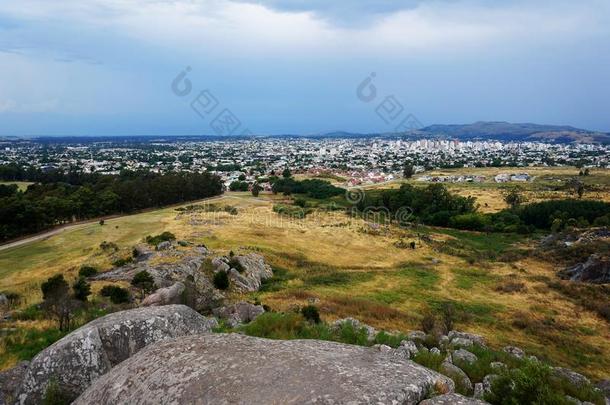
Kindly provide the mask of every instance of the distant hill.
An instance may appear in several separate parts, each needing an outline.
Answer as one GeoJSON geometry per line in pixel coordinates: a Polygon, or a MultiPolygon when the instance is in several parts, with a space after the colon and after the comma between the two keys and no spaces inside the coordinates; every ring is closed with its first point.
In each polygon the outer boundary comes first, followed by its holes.
{"type": "Polygon", "coordinates": [[[591,131],[567,126],[545,125],[526,123],[490,122],[475,122],[477,123],[462,125],[434,125],[423,128],[416,133],[423,135],[455,138],[464,140],[479,139],[494,139],[506,141],[542,141],[566,143],[610,143],[610,134],[606,133],[591,131]]]}
{"type": "Polygon", "coordinates": [[[610,144],[610,134],[582,129],[569,126],[547,125],[528,123],[486,122],[482,121],[470,124],[433,125],[405,133],[364,134],[339,131],[330,132],[314,137],[354,138],[376,136],[393,137],[400,136],[410,139],[429,138],[471,140],[529,141],[542,141],[554,143],[595,143],[610,144]]]}

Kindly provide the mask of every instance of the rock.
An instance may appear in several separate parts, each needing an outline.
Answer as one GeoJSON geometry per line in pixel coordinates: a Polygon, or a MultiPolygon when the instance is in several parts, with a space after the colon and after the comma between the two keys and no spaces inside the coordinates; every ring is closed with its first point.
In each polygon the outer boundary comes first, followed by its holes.
{"type": "Polygon", "coordinates": [[[579,400],[575,398],[568,395],[566,395],[565,398],[566,401],[571,404],[577,405],[581,405],[583,404],[582,401],[579,400]]]}
{"type": "Polygon", "coordinates": [[[490,368],[494,371],[498,373],[505,371],[508,369],[507,365],[501,362],[491,362],[490,364],[490,368]]]}
{"type": "Polygon", "coordinates": [[[471,364],[477,361],[478,360],[477,356],[470,352],[466,350],[462,349],[458,349],[452,353],[452,362],[453,364],[460,363],[466,363],[471,364]]]}
{"type": "Polygon", "coordinates": [[[162,241],[164,242],[160,242],[156,247],[156,250],[159,251],[168,250],[172,248],[172,243],[169,241],[162,241]]]}
{"type": "Polygon", "coordinates": [[[474,345],[474,343],[471,339],[459,337],[455,337],[457,338],[452,339],[450,343],[451,346],[456,347],[470,347],[474,345]]]}
{"type": "Polygon", "coordinates": [[[377,334],[377,331],[372,327],[366,324],[362,323],[358,320],[350,317],[346,318],[340,319],[336,321],[331,325],[331,329],[336,330],[340,329],[344,324],[351,324],[354,330],[358,331],[363,328],[366,330],[367,337],[369,341],[374,341],[377,334]]]}
{"type": "Polygon", "coordinates": [[[457,385],[464,387],[467,393],[472,393],[474,388],[470,379],[465,372],[458,367],[452,364],[447,362],[443,362],[440,367],[440,372],[445,375],[451,378],[455,381],[457,385]]]}
{"type": "Polygon", "coordinates": [[[208,311],[221,305],[224,300],[224,295],[214,287],[212,282],[208,276],[201,268],[207,256],[207,249],[200,247],[196,247],[188,251],[171,251],[177,254],[178,261],[170,263],[165,262],[152,265],[148,262],[139,262],[121,267],[92,277],[93,280],[116,281],[130,281],[139,271],[147,271],[154,279],[156,285],[161,288],[169,287],[179,281],[186,286],[185,294],[188,298],[188,305],[199,311],[208,311]]]}
{"type": "Polygon", "coordinates": [[[495,374],[489,374],[484,377],[482,384],[483,384],[483,388],[484,394],[491,392],[492,386],[494,381],[498,378],[499,378],[499,375],[495,374]]]}
{"type": "Polygon", "coordinates": [[[448,335],[448,338],[452,344],[454,340],[458,338],[467,339],[480,346],[486,346],[486,344],[485,340],[482,336],[474,334],[464,332],[456,331],[450,331],[448,335]]]}
{"type": "Polygon", "coordinates": [[[235,304],[214,309],[213,313],[216,317],[227,320],[230,327],[234,328],[244,323],[247,323],[253,320],[257,317],[265,312],[263,306],[251,304],[243,301],[235,304]]]}
{"type": "Polygon", "coordinates": [[[181,303],[182,299],[182,294],[185,289],[185,285],[181,282],[175,282],[172,286],[164,288],[157,289],[154,293],[148,296],[142,301],[141,306],[156,306],[172,304],[177,304],[181,303]]]}
{"type": "Polygon", "coordinates": [[[403,340],[400,344],[395,353],[400,356],[405,357],[403,358],[409,359],[413,356],[417,354],[419,350],[414,342],[410,340],[403,340]]]}
{"type": "Polygon", "coordinates": [[[430,353],[436,355],[441,355],[441,352],[439,348],[434,347],[430,349],[430,353]]]}
{"type": "Polygon", "coordinates": [[[422,331],[412,331],[407,334],[408,339],[418,343],[423,343],[426,339],[426,333],[422,331]]]}
{"type": "Polygon", "coordinates": [[[484,405],[489,403],[475,398],[466,397],[462,395],[456,393],[452,393],[434,397],[420,402],[420,405],[484,405]]]}
{"type": "Polygon", "coordinates": [[[579,263],[558,272],[558,276],[563,279],[567,279],[573,281],[590,282],[588,283],[601,284],[610,283],[610,259],[601,256],[597,254],[593,254],[583,263],[579,263]]]}
{"type": "Polygon", "coordinates": [[[134,247],[134,253],[135,259],[139,262],[145,261],[149,259],[153,256],[154,256],[154,252],[150,249],[148,245],[143,244],[139,244],[134,247]]]}
{"type": "Polygon", "coordinates": [[[74,405],[85,404],[201,403],[218,404],[241,403],[253,404],[320,403],[324,404],[377,403],[418,404],[433,388],[442,387],[452,390],[452,382],[440,374],[409,361],[363,347],[332,342],[312,340],[270,340],[235,334],[211,334],[183,337],[157,343],[146,348],[117,366],[105,375],[100,377],[75,401],[74,405]]]}
{"type": "Polygon", "coordinates": [[[485,392],[482,383],[475,383],[474,386],[474,392],[473,397],[479,399],[483,399],[485,395],[485,392]]]}
{"type": "Polygon", "coordinates": [[[229,277],[232,283],[232,288],[240,292],[247,292],[258,291],[261,286],[262,281],[270,278],[273,276],[273,272],[270,266],[265,261],[262,255],[251,253],[246,255],[240,255],[233,258],[237,264],[237,268],[233,268],[229,270],[229,277]]]}
{"type": "Polygon", "coordinates": [[[525,352],[521,349],[519,347],[513,346],[507,346],[502,349],[502,350],[515,358],[520,359],[526,358],[525,357],[525,352]]]}
{"type": "Polygon", "coordinates": [[[450,344],[450,342],[448,336],[444,335],[439,338],[439,346],[444,349],[448,347],[450,344]]]}
{"type": "Polygon", "coordinates": [[[373,346],[374,349],[382,353],[390,353],[395,349],[391,349],[393,348],[389,346],[384,344],[377,344],[373,346]]]}
{"type": "Polygon", "coordinates": [[[609,399],[610,401],[610,379],[609,379],[601,381],[594,385],[598,389],[604,394],[607,399],[607,403],[609,399]]]}
{"type": "Polygon", "coordinates": [[[0,404],[7,404],[15,402],[17,391],[23,379],[29,365],[30,361],[21,361],[13,368],[0,372],[0,404]]]}
{"type": "Polygon", "coordinates": [[[75,398],[89,386],[91,382],[146,346],[157,341],[180,336],[210,332],[217,324],[215,319],[205,318],[190,308],[182,305],[165,305],[167,306],[140,308],[114,313],[95,320],[76,330],[36,355],[30,364],[19,390],[18,400],[20,404],[33,404],[40,403],[50,380],[55,379],[61,391],[70,398],[75,398]]]}
{"type": "Polygon", "coordinates": [[[558,367],[553,367],[553,374],[558,377],[565,380],[575,387],[580,387],[590,385],[590,380],[586,377],[572,370],[566,368],[558,367]]]}
{"type": "Polygon", "coordinates": [[[214,269],[214,273],[215,272],[221,271],[228,272],[231,268],[228,263],[228,259],[225,257],[218,257],[212,259],[211,263],[214,269]]]}
{"type": "Polygon", "coordinates": [[[6,295],[4,294],[0,294],[0,307],[7,307],[9,303],[9,301],[6,295]]]}

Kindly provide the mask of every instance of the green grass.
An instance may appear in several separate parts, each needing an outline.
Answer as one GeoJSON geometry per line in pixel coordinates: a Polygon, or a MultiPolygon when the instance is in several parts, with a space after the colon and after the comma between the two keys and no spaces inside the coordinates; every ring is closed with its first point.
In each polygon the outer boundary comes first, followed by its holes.
{"type": "Polygon", "coordinates": [[[471,268],[467,269],[453,269],[452,271],[454,275],[456,287],[462,289],[470,289],[474,287],[480,287],[484,286],[489,285],[496,281],[497,277],[490,274],[488,270],[482,269],[471,268]]]}

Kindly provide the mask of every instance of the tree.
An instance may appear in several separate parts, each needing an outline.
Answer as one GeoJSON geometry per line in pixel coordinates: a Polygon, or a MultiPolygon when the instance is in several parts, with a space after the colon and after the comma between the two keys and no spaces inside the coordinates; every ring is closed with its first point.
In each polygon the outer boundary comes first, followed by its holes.
{"type": "Polygon", "coordinates": [[[240,174],[238,178],[239,181],[244,181],[246,180],[246,176],[244,174],[240,174]]]}
{"type": "Polygon", "coordinates": [[[411,178],[414,174],[415,173],[414,166],[409,162],[407,162],[404,167],[403,170],[403,177],[406,179],[411,178]]]}
{"type": "Polygon", "coordinates": [[[47,313],[58,321],[60,331],[67,331],[70,327],[72,313],[75,308],[74,303],[70,294],[70,288],[63,275],[59,274],[58,275],[51,277],[45,282],[41,286],[43,297],[43,307],[47,313]]]}
{"type": "Polygon", "coordinates": [[[140,291],[140,299],[143,299],[145,295],[153,291],[155,287],[154,279],[150,273],[145,270],[137,273],[132,279],[131,284],[140,291]]]}
{"type": "Polygon", "coordinates": [[[504,200],[513,210],[519,206],[523,203],[527,201],[526,197],[523,194],[522,188],[518,187],[513,187],[504,193],[504,200]]]}
{"type": "Polygon", "coordinates": [[[293,175],[292,174],[289,168],[285,168],[282,173],[282,176],[285,178],[289,178],[293,175]]]}
{"type": "Polygon", "coordinates": [[[86,302],[88,297],[91,293],[91,287],[84,277],[79,277],[72,287],[74,292],[74,298],[79,301],[86,302]]]}
{"type": "Polygon", "coordinates": [[[258,197],[260,192],[262,188],[261,187],[258,183],[254,183],[251,190],[252,194],[254,197],[258,197]]]}

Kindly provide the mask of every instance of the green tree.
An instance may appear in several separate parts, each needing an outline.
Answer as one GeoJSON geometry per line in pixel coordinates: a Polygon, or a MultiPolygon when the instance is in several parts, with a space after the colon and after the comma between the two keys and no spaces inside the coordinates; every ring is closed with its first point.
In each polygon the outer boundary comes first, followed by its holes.
{"type": "Polygon", "coordinates": [[[258,197],[261,190],[262,189],[260,185],[257,182],[253,184],[251,192],[254,197],[258,197]]]}
{"type": "Polygon", "coordinates": [[[403,177],[407,179],[411,178],[415,173],[414,166],[409,162],[408,162],[404,165],[403,172],[403,177]]]}
{"type": "Polygon", "coordinates": [[[60,330],[65,331],[69,330],[73,311],[75,306],[71,296],[69,286],[62,274],[58,274],[58,275],[51,277],[41,285],[41,289],[43,296],[43,301],[42,305],[44,309],[50,316],[58,321],[60,330]]]}
{"type": "Polygon", "coordinates": [[[292,174],[289,168],[285,168],[282,173],[282,175],[284,178],[288,178],[292,177],[292,174]]]}
{"type": "Polygon", "coordinates": [[[72,287],[74,292],[74,298],[82,302],[86,302],[88,297],[91,293],[91,287],[84,277],[79,277],[72,287]]]}
{"type": "Polygon", "coordinates": [[[519,187],[513,187],[504,192],[504,201],[512,208],[510,209],[515,209],[522,204],[527,201],[527,200],[523,193],[523,189],[519,187]]]}
{"type": "Polygon", "coordinates": [[[140,291],[140,299],[143,299],[145,295],[150,293],[150,292],[154,291],[155,287],[154,279],[150,273],[145,270],[137,273],[132,279],[131,284],[140,291]]]}

